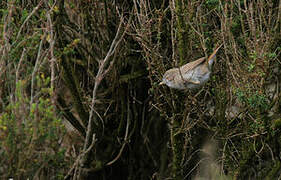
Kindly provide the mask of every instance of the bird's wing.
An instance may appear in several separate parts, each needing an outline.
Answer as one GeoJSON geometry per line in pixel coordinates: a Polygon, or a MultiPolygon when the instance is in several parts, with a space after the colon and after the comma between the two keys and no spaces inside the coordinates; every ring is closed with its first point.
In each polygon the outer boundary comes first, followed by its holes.
{"type": "Polygon", "coordinates": [[[199,65],[200,64],[204,62],[206,58],[204,57],[201,58],[195,61],[188,63],[184,65],[180,68],[181,72],[182,73],[184,74],[189,71],[193,69],[199,65]]]}

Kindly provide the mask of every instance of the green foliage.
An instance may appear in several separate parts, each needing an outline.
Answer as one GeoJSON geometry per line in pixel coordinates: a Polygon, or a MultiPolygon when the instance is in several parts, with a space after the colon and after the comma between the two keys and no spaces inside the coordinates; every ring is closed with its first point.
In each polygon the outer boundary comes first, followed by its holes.
{"type": "Polygon", "coordinates": [[[274,120],[272,127],[273,129],[277,129],[281,130],[281,118],[274,120]]]}
{"type": "Polygon", "coordinates": [[[218,0],[208,0],[204,1],[204,4],[206,4],[207,8],[211,9],[215,8],[219,9],[221,7],[219,5],[220,1],[218,0]]]}
{"type": "Polygon", "coordinates": [[[235,93],[238,99],[241,103],[243,103],[252,109],[258,112],[262,112],[268,110],[269,106],[269,101],[267,97],[262,92],[258,91],[253,92],[249,89],[245,90],[247,91],[238,88],[238,89],[235,90],[235,93]]]}
{"type": "Polygon", "coordinates": [[[105,58],[112,42],[122,15],[121,34],[126,30],[122,40],[104,68],[110,67],[103,76],[96,94],[95,105],[93,116],[93,130],[98,142],[93,145],[91,159],[85,172],[89,172],[93,179],[116,179],[115,174],[120,179],[170,179],[174,177],[180,179],[193,179],[201,175],[200,165],[207,162],[200,156],[204,141],[210,137],[219,142],[213,155],[208,156],[214,166],[206,179],[250,179],[275,179],[280,177],[280,129],[281,125],[280,114],[280,26],[278,1],[221,1],[217,0],[195,1],[175,0],[175,10],[169,2],[163,0],[114,2],[104,0],[88,1],[47,1],[38,6],[39,1],[0,1],[0,158],[0,179],[6,179],[10,177],[24,179],[62,179],[73,165],[73,158],[83,154],[79,149],[78,141],[83,145],[85,139],[80,139],[78,134],[72,133],[70,139],[72,152],[63,148],[65,131],[63,127],[61,114],[74,125],[73,129],[85,134],[90,111],[93,91],[101,60],[105,58]],[[192,61],[199,57],[206,56],[220,43],[224,44],[217,55],[217,60],[213,67],[212,80],[196,92],[179,91],[158,85],[164,73],[168,68],[192,61]],[[267,95],[267,83],[275,83],[277,89],[272,100],[267,95]],[[112,165],[104,166],[112,160],[116,160],[112,165]],[[55,75],[51,83],[50,74],[55,75]],[[55,47],[50,47],[53,39],[55,47]],[[51,15],[51,22],[46,18],[51,15]],[[40,41],[42,46],[39,52],[40,41]]]}
{"type": "Polygon", "coordinates": [[[65,132],[60,118],[57,118],[55,110],[50,100],[51,94],[50,88],[48,88],[50,80],[42,75],[37,77],[38,88],[42,88],[41,95],[36,102],[32,103],[29,109],[29,98],[24,95],[23,91],[24,87],[22,81],[17,82],[15,98],[18,101],[13,101],[8,104],[4,112],[0,113],[0,125],[1,151],[0,158],[3,165],[0,174],[4,177],[12,177],[31,178],[40,174],[47,177],[51,177],[54,179],[59,179],[67,164],[64,154],[65,150],[60,147],[61,138],[65,132]]]}
{"type": "Polygon", "coordinates": [[[75,47],[80,41],[80,39],[74,39],[72,42],[65,47],[64,46],[63,54],[67,55],[70,54],[74,54],[75,52],[74,47],[75,49],[75,47]]]}

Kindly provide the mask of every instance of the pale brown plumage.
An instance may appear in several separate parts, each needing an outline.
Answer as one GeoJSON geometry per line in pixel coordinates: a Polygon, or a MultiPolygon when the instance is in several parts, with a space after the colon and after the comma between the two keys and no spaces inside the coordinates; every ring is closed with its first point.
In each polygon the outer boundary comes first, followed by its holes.
{"type": "Polygon", "coordinates": [[[214,58],[217,52],[222,45],[218,46],[220,47],[217,47],[207,60],[203,57],[195,61],[188,63],[184,65],[179,68],[173,68],[165,72],[162,82],[159,84],[165,84],[170,87],[172,88],[179,89],[195,89],[200,87],[208,81],[210,77],[212,63],[213,65],[214,58]]]}

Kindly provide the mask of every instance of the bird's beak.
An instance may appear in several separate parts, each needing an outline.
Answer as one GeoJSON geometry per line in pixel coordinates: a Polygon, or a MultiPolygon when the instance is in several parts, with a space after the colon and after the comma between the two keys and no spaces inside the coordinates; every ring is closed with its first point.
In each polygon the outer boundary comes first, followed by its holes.
{"type": "Polygon", "coordinates": [[[158,84],[161,85],[165,84],[163,81],[158,84]]]}

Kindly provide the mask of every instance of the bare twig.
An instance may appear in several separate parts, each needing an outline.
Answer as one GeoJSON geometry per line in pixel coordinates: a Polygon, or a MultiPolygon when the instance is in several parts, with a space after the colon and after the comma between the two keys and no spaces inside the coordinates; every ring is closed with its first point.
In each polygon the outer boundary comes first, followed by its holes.
{"type": "MultiPolygon", "coordinates": [[[[51,58],[50,60],[51,76],[51,89],[53,93],[54,91],[55,74],[55,65],[56,59],[54,55],[54,47],[55,43],[54,36],[53,24],[52,22],[51,15],[52,7],[47,13],[47,20],[49,25],[50,37],[49,41],[50,45],[50,54],[51,58]]],[[[55,104],[55,98],[54,98],[55,96],[53,95],[51,100],[53,105],[55,104]]]]}
{"type": "Polygon", "coordinates": [[[18,64],[16,71],[16,85],[18,83],[19,75],[19,71],[22,61],[23,61],[26,50],[25,47],[22,52],[21,57],[18,64]]]}
{"type": "Polygon", "coordinates": [[[127,138],[128,140],[128,134],[130,122],[130,114],[129,105],[129,101],[127,104],[128,113],[127,114],[127,121],[126,130],[125,134],[124,141],[120,150],[117,156],[111,161],[106,164],[107,166],[111,165],[119,159],[122,153],[124,148],[128,141],[127,138]]]}
{"type": "MultiPolygon", "coordinates": [[[[23,61],[26,50],[25,47],[22,52],[21,57],[18,64],[16,71],[16,85],[17,87],[19,76],[19,72],[22,61],[23,61]]],[[[17,96],[15,96],[16,100],[17,102],[17,96]]]]}
{"type": "Polygon", "coordinates": [[[43,1],[44,0],[41,0],[38,4],[27,17],[21,26],[17,34],[16,41],[18,39],[20,35],[23,28],[28,21],[31,17],[33,15],[34,15],[41,5],[42,5],[43,1]]]}
{"type": "MultiPolygon", "coordinates": [[[[70,169],[67,174],[64,178],[64,179],[68,179],[71,175],[73,171],[74,171],[78,172],[76,170],[78,167],[79,163],[81,159],[85,154],[86,153],[90,151],[91,149],[95,144],[97,140],[96,139],[96,135],[94,134],[93,133],[92,142],[88,149],[83,153],[79,155],[70,169]]],[[[74,172],[74,176],[76,176],[75,174],[74,172]]]]}
{"type": "Polygon", "coordinates": [[[0,51],[0,57],[1,55],[0,62],[0,76],[4,73],[6,68],[5,63],[5,61],[4,61],[7,56],[7,55],[10,50],[11,46],[9,41],[10,39],[10,35],[13,33],[10,33],[10,29],[9,28],[12,21],[13,3],[11,2],[12,3],[8,3],[8,12],[10,12],[6,14],[3,19],[5,23],[3,25],[2,40],[1,38],[0,43],[2,44],[1,42],[3,39],[4,43],[5,44],[1,45],[0,51]]]}
{"type": "Polygon", "coordinates": [[[36,73],[39,67],[39,63],[41,56],[41,51],[43,43],[44,39],[45,41],[45,34],[46,36],[45,32],[40,42],[39,46],[36,60],[34,68],[32,73],[31,86],[30,105],[31,106],[33,102],[34,94],[34,82],[36,73]]]}
{"type": "Polygon", "coordinates": [[[178,67],[178,62],[175,57],[175,52],[177,51],[175,51],[176,35],[178,33],[175,33],[174,23],[175,21],[175,2],[174,0],[170,0],[171,17],[171,35],[172,51],[172,59],[174,63],[174,66],[178,67]]]}
{"type": "Polygon", "coordinates": [[[200,38],[204,38],[205,37],[201,34],[203,33],[198,32],[193,26],[190,21],[188,23],[190,27],[194,30],[195,33],[199,35],[200,38]]]}
{"type": "Polygon", "coordinates": [[[189,172],[184,178],[185,180],[188,176],[189,178],[189,176],[200,164],[204,161],[210,159],[208,158],[204,158],[200,160],[189,172]]]}
{"type": "Polygon", "coordinates": [[[268,144],[266,142],[265,144],[268,149],[269,149],[272,159],[272,161],[276,162],[275,161],[274,154],[272,150],[268,144]]]}
{"type": "Polygon", "coordinates": [[[117,32],[114,39],[113,40],[109,50],[105,58],[100,62],[100,66],[97,74],[95,79],[95,83],[94,88],[92,94],[91,108],[90,113],[88,125],[87,130],[86,138],[84,146],[84,150],[88,148],[87,146],[88,146],[90,139],[90,133],[92,129],[92,125],[94,108],[96,101],[96,95],[98,87],[104,76],[104,68],[109,59],[114,52],[115,52],[116,48],[120,42],[122,40],[117,40],[119,37],[121,29],[123,23],[123,19],[122,19],[117,30],[117,32]]]}
{"type": "MultiPolygon", "coordinates": [[[[116,33],[115,38],[114,38],[105,58],[99,62],[99,67],[95,80],[94,88],[92,93],[92,97],[90,113],[87,129],[85,142],[84,143],[83,152],[85,152],[81,158],[82,159],[79,167],[83,167],[88,158],[87,156],[88,152],[90,152],[92,148],[89,144],[91,144],[91,139],[90,139],[93,133],[93,113],[95,112],[94,107],[96,102],[96,98],[97,90],[101,82],[106,74],[110,69],[113,66],[109,66],[106,70],[105,68],[108,63],[110,58],[115,52],[117,47],[123,38],[123,37],[126,32],[126,28],[121,37],[120,37],[122,25],[123,25],[123,17],[121,17],[121,20],[116,33]]],[[[79,179],[81,174],[81,169],[79,169],[78,176],[79,179]]]]}

